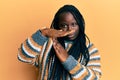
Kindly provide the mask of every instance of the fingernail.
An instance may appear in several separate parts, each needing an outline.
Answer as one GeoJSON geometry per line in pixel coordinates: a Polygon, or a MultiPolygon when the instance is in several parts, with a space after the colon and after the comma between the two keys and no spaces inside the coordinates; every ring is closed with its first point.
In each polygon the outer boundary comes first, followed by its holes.
{"type": "Polygon", "coordinates": [[[55,45],[54,41],[53,44],[54,45],[55,45]]]}
{"type": "Polygon", "coordinates": [[[62,31],[64,30],[60,30],[58,31],[62,31]]]}
{"type": "Polygon", "coordinates": [[[42,31],[42,29],[46,29],[47,27],[46,28],[45,26],[40,28],[42,31]]]}

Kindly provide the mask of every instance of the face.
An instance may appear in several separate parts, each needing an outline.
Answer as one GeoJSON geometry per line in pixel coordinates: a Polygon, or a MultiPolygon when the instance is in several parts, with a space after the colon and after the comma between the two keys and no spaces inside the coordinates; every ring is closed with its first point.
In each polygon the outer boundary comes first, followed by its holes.
{"type": "Polygon", "coordinates": [[[67,36],[69,40],[73,40],[78,36],[79,32],[79,27],[74,17],[70,12],[68,12],[60,14],[59,19],[59,28],[64,31],[69,31],[74,30],[72,32],[74,33],[72,33],[67,36]]]}

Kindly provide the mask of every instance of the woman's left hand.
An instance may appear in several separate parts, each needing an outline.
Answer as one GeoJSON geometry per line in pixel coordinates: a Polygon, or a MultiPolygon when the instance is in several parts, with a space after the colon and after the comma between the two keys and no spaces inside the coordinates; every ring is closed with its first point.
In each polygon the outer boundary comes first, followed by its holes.
{"type": "Polygon", "coordinates": [[[59,42],[55,39],[53,39],[53,46],[55,50],[56,54],[56,55],[59,59],[61,62],[67,61],[66,60],[68,57],[69,56],[67,52],[59,42]]]}

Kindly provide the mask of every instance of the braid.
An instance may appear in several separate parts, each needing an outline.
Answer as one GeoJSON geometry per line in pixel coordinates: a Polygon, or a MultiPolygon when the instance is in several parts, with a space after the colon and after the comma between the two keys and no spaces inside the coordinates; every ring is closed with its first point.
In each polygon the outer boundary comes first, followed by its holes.
{"type": "MultiPolygon", "coordinates": [[[[70,12],[74,17],[77,22],[77,23],[79,27],[79,33],[78,37],[74,40],[73,40],[74,42],[72,46],[68,52],[69,55],[71,55],[77,60],[79,59],[80,55],[82,55],[85,62],[84,66],[85,64],[86,66],[89,60],[89,52],[87,47],[86,46],[86,36],[87,38],[90,44],[90,41],[88,37],[87,37],[85,33],[85,22],[83,18],[78,9],[71,5],[66,5],[62,7],[57,11],[57,13],[55,15],[51,25],[51,28],[57,29],[58,30],[59,29],[58,25],[59,21],[59,15],[65,12],[70,12]]],[[[57,58],[56,56],[55,63],[57,63],[55,74],[55,76],[60,77],[61,73],[62,75],[62,70],[64,70],[64,69],[60,62],[57,58]],[[58,70],[60,71],[57,71],[58,70]]],[[[64,38],[58,38],[58,40],[63,47],[65,47],[64,40],[64,38]]],[[[54,49],[53,47],[50,53],[54,55],[55,55],[54,52],[55,52],[54,49]]]]}

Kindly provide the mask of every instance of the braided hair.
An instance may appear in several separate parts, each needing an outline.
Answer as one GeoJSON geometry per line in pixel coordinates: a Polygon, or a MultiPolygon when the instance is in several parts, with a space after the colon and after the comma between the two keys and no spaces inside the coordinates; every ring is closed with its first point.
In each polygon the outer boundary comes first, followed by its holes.
{"type": "MultiPolygon", "coordinates": [[[[90,41],[88,37],[86,36],[85,31],[85,23],[84,19],[82,15],[76,7],[72,5],[65,5],[59,9],[55,15],[51,25],[51,29],[52,28],[59,30],[60,29],[58,25],[59,23],[60,14],[67,12],[70,12],[74,17],[79,27],[79,33],[76,39],[73,40],[74,42],[72,46],[68,52],[69,55],[71,55],[77,60],[79,59],[80,55],[82,55],[84,62],[83,66],[84,65],[86,66],[89,60],[89,53],[88,49],[86,45],[86,37],[88,40],[90,44],[90,41]]],[[[57,63],[56,67],[55,76],[59,77],[57,79],[60,79],[60,74],[62,74],[62,71],[60,70],[64,70],[64,69],[60,62],[58,58],[56,56],[55,63],[56,65],[57,63]]],[[[62,38],[58,38],[58,40],[63,47],[65,47],[64,40],[66,39],[62,38]]],[[[53,48],[52,47],[51,54],[55,55],[54,54],[55,52],[53,48]]],[[[54,78],[55,80],[56,78],[56,77],[54,78]]]]}

